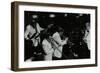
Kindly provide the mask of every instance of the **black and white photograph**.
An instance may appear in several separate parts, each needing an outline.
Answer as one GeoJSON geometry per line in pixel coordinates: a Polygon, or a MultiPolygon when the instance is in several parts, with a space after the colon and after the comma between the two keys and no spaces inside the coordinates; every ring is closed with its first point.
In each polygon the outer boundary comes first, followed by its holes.
{"type": "Polygon", "coordinates": [[[25,20],[24,23],[25,23],[24,28],[25,28],[24,32],[25,42],[24,40],[25,57],[25,61],[41,61],[56,60],[60,60],[77,59],[83,59],[90,58],[90,51],[91,53],[90,46],[90,25],[91,27],[90,18],[91,14],[77,13],[63,13],[45,12],[28,11],[24,11],[25,20]]]}
{"type": "Polygon", "coordinates": [[[98,66],[97,65],[97,7],[93,6],[72,5],[58,4],[40,3],[20,2],[16,2],[12,3],[12,25],[11,29],[12,37],[12,41],[11,58],[11,62],[12,70],[17,71],[36,70],[52,69],[67,68],[86,67],[98,66]]]}

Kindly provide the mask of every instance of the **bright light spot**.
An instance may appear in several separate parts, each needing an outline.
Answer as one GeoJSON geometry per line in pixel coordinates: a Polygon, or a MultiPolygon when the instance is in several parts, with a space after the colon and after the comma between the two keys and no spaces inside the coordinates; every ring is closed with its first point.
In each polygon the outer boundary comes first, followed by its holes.
{"type": "Polygon", "coordinates": [[[64,15],[66,18],[68,14],[64,14],[64,15]]]}
{"type": "Polygon", "coordinates": [[[79,16],[83,16],[83,14],[79,14],[79,16]]]}
{"type": "Polygon", "coordinates": [[[49,16],[50,18],[54,18],[55,16],[55,14],[50,14],[49,16]]]}
{"type": "Polygon", "coordinates": [[[32,18],[36,19],[37,17],[38,19],[38,15],[32,15],[32,18]]]}

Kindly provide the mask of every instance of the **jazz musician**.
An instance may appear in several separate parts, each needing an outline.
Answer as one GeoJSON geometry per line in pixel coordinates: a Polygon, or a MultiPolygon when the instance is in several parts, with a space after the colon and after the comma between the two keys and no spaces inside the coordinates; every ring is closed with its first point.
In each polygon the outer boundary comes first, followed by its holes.
{"type": "MultiPolygon", "coordinates": [[[[36,22],[35,18],[33,21],[32,19],[33,24],[30,24],[26,26],[26,29],[24,34],[25,40],[30,40],[32,44],[31,50],[29,51],[29,55],[31,52],[31,56],[30,54],[31,58],[32,56],[36,56],[33,54],[38,54],[40,53],[36,53],[39,47],[38,48],[40,41],[40,37],[37,35],[41,34],[39,33],[44,30],[42,27],[41,28],[38,22],[36,22]]],[[[30,49],[30,47],[27,47],[27,49],[30,49]]],[[[28,44],[28,46],[29,46],[29,45],[28,44]]],[[[35,57],[33,57],[33,58],[34,58],[35,57]]]]}
{"type": "Polygon", "coordinates": [[[63,37],[64,35],[64,30],[60,27],[58,27],[58,31],[54,33],[52,37],[53,39],[53,44],[54,44],[56,45],[52,48],[54,48],[53,59],[55,60],[59,60],[63,57],[62,56],[63,45],[67,44],[68,37],[63,37]],[[55,48],[55,46],[56,46],[56,47],[55,48]]]}

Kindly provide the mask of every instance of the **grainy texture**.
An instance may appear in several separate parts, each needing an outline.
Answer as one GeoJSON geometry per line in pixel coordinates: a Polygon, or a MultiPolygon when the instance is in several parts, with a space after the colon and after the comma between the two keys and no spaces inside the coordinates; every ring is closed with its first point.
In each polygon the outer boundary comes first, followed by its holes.
{"type": "Polygon", "coordinates": [[[39,70],[52,69],[67,68],[83,67],[97,66],[97,7],[93,6],[86,6],[72,5],[67,5],[61,4],[63,5],[59,4],[53,4],[39,3],[24,2],[13,2],[11,5],[11,70],[16,71],[22,71],[35,70],[39,70]],[[18,68],[18,63],[19,65],[18,61],[19,57],[18,59],[18,31],[19,33],[18,26],[19,26],[18,21],[18,6],[21,5],[30,5],[43,6],[58,7],[63,7],[76,8],[91,9],[95,9],[96,13],[95,17],[96,15],[95,20],[96,18],[95,22],[96,20],[95,27],[96,25],[95,32],[95,37],[96,35],[95,40],[96,40],[95,44],[96,48],[95,47],[96,53],[95,52],[96,57],[95,64],[80,65],[68,66],[64,65],[66,66],[60,66],[46,67],[31,68],[18,68]]]}

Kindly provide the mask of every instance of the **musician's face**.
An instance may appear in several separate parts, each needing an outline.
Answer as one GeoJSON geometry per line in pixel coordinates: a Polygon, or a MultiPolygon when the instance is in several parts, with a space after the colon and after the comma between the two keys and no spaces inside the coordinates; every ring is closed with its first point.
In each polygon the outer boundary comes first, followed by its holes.
{"type": "Polygon", "coordinates": [[[60,35],[63,35],[63,32],[59,32],[60,35]]]}

